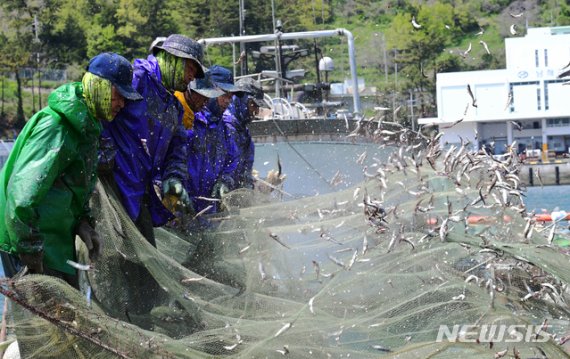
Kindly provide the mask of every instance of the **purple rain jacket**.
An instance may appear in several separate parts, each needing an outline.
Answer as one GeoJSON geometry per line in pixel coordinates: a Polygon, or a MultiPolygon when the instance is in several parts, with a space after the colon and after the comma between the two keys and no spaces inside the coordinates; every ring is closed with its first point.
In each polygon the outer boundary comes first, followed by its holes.
{"type": "Polygon", "coordinates": [[[144,194],[148,193],[150,200],[148,204],[154,226],[161,226],[174,217],[172,213],[165,208],[155,192],[153,184],[160,185],[163,180],[176,177],[184,184],[187,180],[187,135],[182,123],[183,109],[178,99],[163,86],[159,67],[156,58],[150,54],[147,59],[135,59],[133,66],[134,71],[132,85],[143,97],[142,101],[129,101],[113,121],[105,123],[101,139],[104,146],[101,151],[109,153],[100,156],[100,161],[114,160],[113,175],[120,193],[123,204],[131,219],[136,220],[139,216],[144,194]]]}
{"type": "Polygon", "coordinates": [[[235,95],[229,107],[224,113],[223,118],[224,122],[230,124],[235,130],[234,135],[238,153],[238,163],[235,171],[234,182],[234,188],[230,188],[231,190],[239,188],[248,188],[253,189],[254,185],[252,172],[255,152],[255,146],[249,131],[247,124],[251,121],[247,104],[248,96],[239,97],[235,95]]]}
{"type": "Polygon", "coordinates": [[[234,188],[234,173],[238,164],[239,156],[234,140],[233,127],[222,120],[222,113],[216,102],[216,99],[212,99],[205,108],[195,114],[195,121],[192,129],[188,131],[188,170],[189,176],[187,181],[186,190],[191,198],[196,212],[200,211],[210,205],[214,206],[206,213],[215,213],[218,209],[216,202],[201,200],[196,197],[211,197],[211,193],[215,184],[219,181],[223,182],[230,189],[234,188]]]}

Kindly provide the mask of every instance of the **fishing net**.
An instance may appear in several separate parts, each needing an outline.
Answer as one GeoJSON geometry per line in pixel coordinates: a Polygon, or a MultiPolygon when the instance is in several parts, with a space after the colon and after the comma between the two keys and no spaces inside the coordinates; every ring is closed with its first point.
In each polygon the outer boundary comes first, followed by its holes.
{"type": "MultiPolygon", "coordinates": [[[[517,177],[519,166],[514,153],[499,161],[483,152],[470,152],[468,144],[442,150],[437,139],[380,123],[372,136],[378,153],[373,157],[364,153],[353,160],[361,166],[363,182],[325,194],[292,199],[277,189],[270,194],[242,189],[229,194],[223,201],[226,211],[214,216],[184,219],[171,227],[156,229],[157,248],[150,246],[138,232],[105,182],[98,184],[92,203],[104,245],[103,257],[88,271],[81,271],[81,292],[57,279],[39,275],[28,275],[2,284],[1,291],[12,300],[13,326],[24,357],[91,358],[203,358],[222,357],[251,358],[359,358],[396,357],[400,358],[567,357],[564,346],[569,315],[567,285],[570,280],[569,255],[557,245],[554,227],[540,227],[524,209],[524,193],[517,177]],[[507,329],[503,336],[489,332],[482,337],[464,332],[468,325],[478,328],[494,325],[507,329]],[[450,331],[461,328],[454,339],[440,333],[442,325],[450,331]]],[[[87,262],[84,248],[79,254],[79,262],[87,262]]]]}

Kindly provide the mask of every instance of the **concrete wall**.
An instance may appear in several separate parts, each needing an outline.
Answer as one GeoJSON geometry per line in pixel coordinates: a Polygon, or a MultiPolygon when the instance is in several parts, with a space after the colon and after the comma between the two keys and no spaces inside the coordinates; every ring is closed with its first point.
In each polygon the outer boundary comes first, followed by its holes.
{"type": "Polygon", "coordinates": [[[359,137],[346,137],[356,126],[356,121],[352,120],[310,119],[305,120],[280,120],[254,121],[249,126],[250,132],[255,141],[259,143],[289,141],[370,141],[359,137]]]}

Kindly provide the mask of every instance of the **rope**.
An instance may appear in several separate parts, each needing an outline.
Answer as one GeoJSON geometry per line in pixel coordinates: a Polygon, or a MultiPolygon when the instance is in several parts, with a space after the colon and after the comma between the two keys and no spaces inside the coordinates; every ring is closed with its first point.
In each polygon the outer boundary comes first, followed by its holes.
{"type": "Polygon", "coordinates": [[[287,145],[309,166],[310,170],[311,169],[317,174],[319,178],[325,182],[331,189],[333,188],[332,184],[306,159],[288,140],[287,136],[285,134],[279,126],[276,121],[274,117],[272,117],[272,121],[277,129],[284,138],[287,145]]]}

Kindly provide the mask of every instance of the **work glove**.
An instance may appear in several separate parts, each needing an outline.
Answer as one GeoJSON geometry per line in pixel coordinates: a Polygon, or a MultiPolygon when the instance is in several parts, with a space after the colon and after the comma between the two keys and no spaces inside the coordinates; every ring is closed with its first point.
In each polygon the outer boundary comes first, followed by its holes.
{"type": "Polygon", "coordinates": [[[188,194],[186,190],[179,179],[175,178],[167,178],[163,183],[162,187],[163,193],[163,197],[166,197],[166,195],[172,195],[177,197],[184,207],[191,208],[193,209],[192,203],[188,194]]]}
{"type": "Polygon", "coordinates": [[[220,181],[216,182],[211,193],[211,197],[214,198],[221,198],[230,191],[227,185],[220,181]]]}
{"type": "Polygon", "coordinates": [[[43,266],[43,250],[38,252],[30,253],[23,253],[18,255],[23,265],[27,266],[29,273],[36,274],[43,274],[44,271],[43,266]]]}
{"type": "Polygon", "coordinates": [[[89,258],[93,261],[97,259],[101,255],[102,251],[102,242],[98,234],[88,222],[86,219],[82,219],[76,229],[76,234],[80,237],[87,247],[89,251],[89,258]]]}

